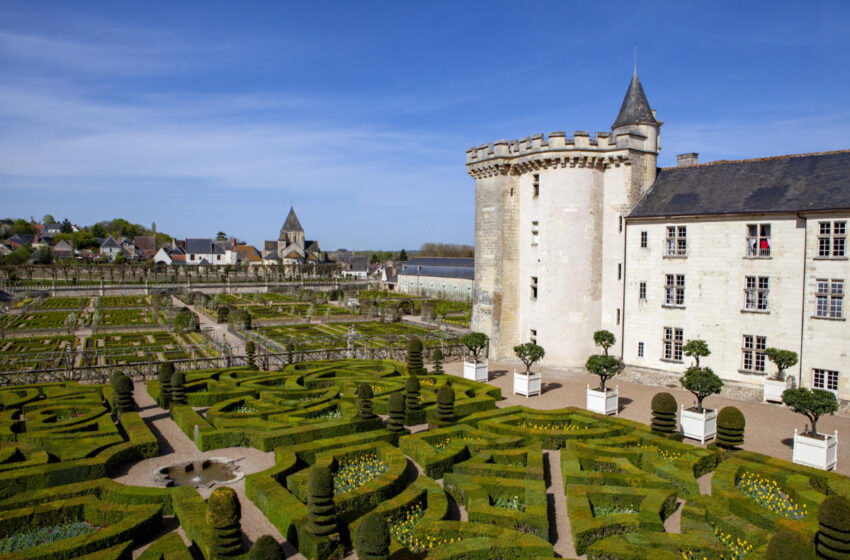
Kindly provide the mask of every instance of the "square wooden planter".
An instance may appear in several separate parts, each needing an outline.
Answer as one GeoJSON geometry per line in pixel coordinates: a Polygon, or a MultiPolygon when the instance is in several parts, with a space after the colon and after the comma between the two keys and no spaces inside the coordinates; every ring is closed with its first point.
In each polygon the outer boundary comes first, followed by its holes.
{"type": "Polygon", "coordinates": [[[824,436],[824,439],[810,437],[799,433],[795,427],[794,433],[792,461],[795,463],[824,470],[834,470],[837,464],[837,429],[833,435],[818,434],[824,436]]]}
{"type": "Polygon", "coordinates": [[[527,397],[541,394],[542,380],[542,374],[531,372],[528,376],[523,373],[517,373],[515,369],[514,374],[514,394],[519,394],[527,397]]]}
{"type": "Polygon", "coordinates": [[[680,405],[680,420],[681,430],[684,436],[689,438],[698,440],[704,444],[707,440],[715,438],[717,424],[716,420],[717,414],[717,409],[700,412],[685,409],[683,405],[680,405]]]}
{"type": "Polygon", "coordinates": [[[618,390],[618,386],[613,389],[608,388],[604,393],[600,390],[592,389],[587,384],[587,404],[586,408],[591,411],[607,415],[617,415],[619,403],[618,390]]]}
{"type": "Polygon", "coordinates": [[[464,361],[463,366],[463,375],[464,379],[482,382],[488,382],[488,361],[478,362],[470,362],[464,361]]]}
{"type": "Polygon", "coordinates": [[[763,402],[775,402],[782,403],[782,394],[788,387],[788,380],[764,379],[763,402]]]}

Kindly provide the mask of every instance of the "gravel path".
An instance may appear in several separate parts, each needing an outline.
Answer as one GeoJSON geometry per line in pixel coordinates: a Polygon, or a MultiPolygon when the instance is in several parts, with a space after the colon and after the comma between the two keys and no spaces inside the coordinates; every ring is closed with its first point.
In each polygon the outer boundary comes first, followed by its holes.
{"type": "MultiPolygon", "coordinates": [[[[561,450],[550,450],[544,452],[544,459],[548,474],[546,493],[549,508],[550,540],[557,555],[563,558],[577,558],[566,504],[565,489],[563,483],[561,464],[561,450]]],[[[586,558],[583,554],[580,558],[586,558]]]]}
{"type": "Polygon", "coordinates": [[[231,348],[231,353],[236,356],[241,356],[245,354],[244,345],[244,341],[240,338],[229,331],[226,324],[218,324],[204,312],[192,305],[188,305],[175,297],[177,296],[172,296],[173,306],[182,307],[186,307],[193,312],[199,317],[199,324],[200,328],[209,328],[216,339],[220,340],[223,336],[231,348]]]}

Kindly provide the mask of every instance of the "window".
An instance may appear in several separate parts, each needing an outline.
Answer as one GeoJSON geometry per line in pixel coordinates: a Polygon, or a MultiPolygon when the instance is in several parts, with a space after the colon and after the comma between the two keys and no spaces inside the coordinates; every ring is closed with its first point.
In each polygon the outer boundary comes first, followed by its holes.
{"type": "Polygon", "coordinates": [[[770,257],[771,241],[770,235],[771,233],[771,228],[770,224],[749,224],[747,227],[747,257],[770,257]]]}
{"type": "Polygon", "coordinates": [[[637,353],[638,357],[644,357],[644,343],[642,342],[638,342],[638,346],[637,353]]]}
{"type": "Polygon", "coordinates": [[[536,344],[537,342],[537,330],[535,329],[530,329],[529,332],[529,342],[536,344]]]}
{"type": "Polygon", "coordinates": [[[685,275],[678,275],[666,274],[665,291],[665,305],[670,306],[684,306],[685,284],[685,275]]]}
{"type": "Polygon", "coordinates": [[[533,177],[532,189],[533,191],[533,198],[536,198],[535,199],[539,197],[540,187],[540,183],[539,174],[534,174],[533,177]]]}
{"type": "Polygon", "coordinates": [[[664,327],[663,350],[663,360],[682,361],[683,329],[677,328],[664,327]]]}
{"type": "Polygon", "coordinates": [[[195,254],[190,254],[190,260],[195,260],[195,254]]]}
{"type": "Polygon", "coordinates": [[[621,309],[619,308],[617,308],[616,313],[616,324],[619,325],[620,325],[621,321],[621,309]]]}
{"type": "Polygon", "coordinates": [[[745,310],[752,311],[768,311],[769,277],[763,277],[747,276],[745,287],[745,310]]]}
{"type": "Polygon", "coordinates": [[[623,228],[623,218],[621,215],[619,218],[619,232],[622,232],[623,228]]]}
{"type": "Polygon", "coordinates": [[[531,244],[534,246],[538,245],[539,241],[539,221],[532,221],[531,226],[531,244]]]}
{"type": "Polygon", "coordinates": [[[647,283],[645,282],[640,282],[639,285],[639,299],[642,300],[646,300],[646,289],[647,283]]]}
{"type": "Polygon", "coordinates": [[[538,294],[538,277],[536,277],[532,276],[530,285],[531,289],[531,298],[536,301],[538,294]]]}
{"type": "Polygon", "coordinates": [[[621,280],[622,278],[622,263],[618,263],[618,280],[621,280]]]}
{"type": "Polygon", "coordinates": [[[686,226],[667,226],[666,251],[666,256],[677,257],[683,257],[687,255],[687,235],[686,226]]]}
{"type": "Polygon", "coordinates": [[[821,318],[843,318],[843,280],[833,280],[817,279],[816,308],[815,316],[821,318]]]}
{"type": "Polygon", "coordinates": [[[640,247],[643,248],[647,248],[648,246],[648,232],[646,231],[641,231],[640,234],[640,247]]]}
{"type": "Polygon", "coordinates": [[[812,388],[821,389],[837,393],[838,389],[838,380],[839,372],[837,371],[818,369],[813,369],[812,388]]]}
{"type": "Polygon", "coordinates": [[[846,221],[840,221],[828,222],[819,222],[818,253],[818,257],[845,257],[846,225],[846,221]]]}
{"type": "Polygon", "coordinates": [[[762,336],[747,335],[743,335],[742,354],[742,370],[754,373],[765,373],[765,356],[764,351],[766,348],[766,337],[762,336]]]}

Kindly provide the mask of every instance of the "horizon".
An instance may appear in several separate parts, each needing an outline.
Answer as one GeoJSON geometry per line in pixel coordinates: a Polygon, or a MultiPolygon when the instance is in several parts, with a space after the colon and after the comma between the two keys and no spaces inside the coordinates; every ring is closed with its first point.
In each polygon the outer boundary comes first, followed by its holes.
{"type": "Polygon", "coordinates": [[[839,2],[753,4],[719,3],[709,7],[638,1],[625,14],[620,6],[577,6],[552,2],[535,3],[516,13],[507,2],[456,5],[445,1],[423,5],[329,3],[317,6],[254,3],[251,10],[216,1],[199,8],[155,2],[139,5],[87,4],[83,7],[40,2],[6,2],[0,9],[0,67],[6,79],[0,89],[0,191],[9,217],[52,216],[84,225],[120,217],[179,237],[214,237],[219,230],[261,249],[264,239],[275,239],[292,204],[309,239],[319,240],[323,250],[417,250],[424,242],[473,244],[474,184],[464,167],[466,149],[503,138],[510,140],[560,130],[609,131],[631,79],[637,45],[637,71],[651,105],[664,122],[659,167],[675,166],[676,154],[698,152],[703,163],[847,149],[850,112],[846,108],[847,75],[850,41],[842,29],[850,17],[850,6],[839,2]]]}

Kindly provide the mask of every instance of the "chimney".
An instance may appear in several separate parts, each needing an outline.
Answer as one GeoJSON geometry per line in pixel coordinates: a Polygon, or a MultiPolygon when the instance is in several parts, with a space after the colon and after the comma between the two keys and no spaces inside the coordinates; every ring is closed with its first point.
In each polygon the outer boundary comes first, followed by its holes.
{"type": "Polygon", "coordinates": [[[686,153],[677,155],[677,166],[681,167],[686,166],[694,165],[698,164],[698,153],[686,153]]]}

